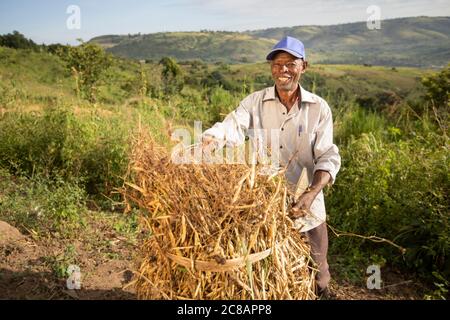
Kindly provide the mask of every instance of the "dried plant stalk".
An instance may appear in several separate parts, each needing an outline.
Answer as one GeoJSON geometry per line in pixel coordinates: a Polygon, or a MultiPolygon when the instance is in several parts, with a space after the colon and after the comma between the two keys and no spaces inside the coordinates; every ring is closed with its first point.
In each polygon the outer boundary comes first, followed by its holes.
{"type": "Polygon", "coordinates": [[[286,213],[286,191],[283,173],[269,176],[261,174],[258,167],[241,164],[174,164],[168,152],[154,143],[150,136],[143,131],[135,140],[131,160],[122,193],[129,206],[137,205],[145,212],[141,218],[140,226],[146,235],[141,248],[141,255],[135,283],[138,297],[142,299],[315,299],[314,284],[315,270],[307,266],[310,259],[309,247],[286,213]]]}

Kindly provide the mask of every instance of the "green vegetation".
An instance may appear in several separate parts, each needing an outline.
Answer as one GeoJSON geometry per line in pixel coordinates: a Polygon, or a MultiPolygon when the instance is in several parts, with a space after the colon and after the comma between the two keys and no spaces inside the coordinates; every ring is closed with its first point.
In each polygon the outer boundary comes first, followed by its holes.
{"type": "Polygon", "coordinates": [[[422,81],[427,90],[426,98],[432,101],[434,107],[444,110],[450,107],[450,66],[447,66],[444,70],[429,77],[424,78],[422,81]]]}
{"type": "Polygon", "coordinates": [[[2,35],[0,35],[0,46],[2,46],[17,49],[36,49],[39,47],[30,39],[26,39],[22,34],[17,31],[13,31],[13,33],[2,35]]]}
{"type": "Polygon", "coordinates": [[[331,225],[347,232],[389,239],[406,249],[405,253],[390,245],[380,245],[354,238],[341,238],[332,240],[333,252],[345,252],[350,248],[359,248],[358,251],[372,252],[367,258],[372,259],[371,255],[381,257],[391,265],[402,265],[419,274],[431,276],[431,272],[441,272],[448,279],[449,262],[448,257],[450,247],[448,195],[449,177],[448,173],[449,163],[448,152],[449,144],[448,137],[440,135],[439,131],[431,132],[428,128],[410,138],[403,136],[401,128],[385,127],[385,132],[379,127],[372,133],[373,124],[365,128],[357,128],[349,140],[341,146],[343,166],[335,185],[329,192],[327,203],[331,225]]]}
{"type": "Polygon", "coordinates": [[[270,39],[263,39],[240,33],[228,32],[209,32],[187,32],[159,33],[143,35],[127,36],[106,36],[94,38],[90,42],[97,43],[106,47],[108,52],[121,57],[143,60],[159,60],[166,56],[170,56],[179,60],[190,60],[197,59],[210,62],[214,61],[235,62],[241,63],[260,60],[267,48],[274,44],[274,40],[270,39]]]}
{"type": "MultiPolygon", "coordinates": [[[[330,224],[342,232],[389,239],[406,250],[404,251],[387,244],[383,245],[353,237],[339,237],[331,240],[331,251],[342,257],[342,252],[350,252],[344,259],[350,268],[341,268],[355,277],[354,265],[366,266],[372,263],[393,266],[398,266],[434,282],[436,286],[434,297],[444,298],[448,282],[441,279],[449,279],[450,225],[448,189],[450,184],[448,169],[450,165],[449,156],[448,117],[448,100],[436,104],[434,99],[430,99],[434,92],[448,91],[449,79],[442,81],[444,75],[448,73],[448,67],[439,73],[423,79],[440,79],[434,82],[435,86],[426,86],[422,93],[425,99],[421,99],[411,106],[402,99],[393,104],[383,104],[373,108],[363,108],[357,105],[348,105],[345,112],[338,111],[336,121],[336,139],[340,148],[343,161],[342,167],[335,185],[328,192],[327,204],[330,224]],[[363,251],[371,254],[361,255],[363,251]]],[[[365,271],[362,266],[356,276],[359,280],[365,271]]]]}
{"type": "Polygon", "coordinates": [[[110,66],[112,62],[112,60],[110,56],[104,52],[100,46],[94,44],[82,43],[81,45],[74,47],[63,47],[57,50],[57,54],[66,62],[67,69],[72,72],[75,79],[77,95],[80,97],[89,99],[91,101],[95,101],[96,85],[99,81],[101,77],[110,66]]]}
{"type": "Polygon", "coordinates": [[[328,26],[300,26],[281,28],[275,28],[243,32],[229,32],[213,31],[158,33],[153,34],[118,36],[112,35],[97,37],[91,40],[105,47],[110,52],[118,56],[136,59],[147,59],[158,60],[165,56],[171,56],[179,60],[190,60],[199,59],[203,61],[214,62],[219,61],[231,63],[244,63],[264,61],[268,49],[284,36],[288,35],[296,37],[302,40],[307,48],[307,57],[312,63],[331,64],[346,64],[427,67],[441,67],[447,65],[450,48],[449,36],[450,17],[413,17],[381,21],[381,30],[369,30],[365,22],[352,23],[328,26]]]}
{"type": "Polygon", "coordinates": [[[60,178],[54,181],[49,180],[43,177],[36,176],[31,178],[21,175],[11,175],[6,169],[1,169],[0,172],[0,207],[1,219],[18,227],[34,236],[43,236],[47,233],[52,233],[57,232],[64,235],[71,235],[75,231],[80,229],[84,224],[82,217],[82,211],[85,210],[86,196],[85,192],[76,182],[70,181],[65,181],[60,178]]]}
{"type": "MultiPolygon", "coordinates": [[[[204,128],[222,119],[248,93],[271,85],[269,69],[266,63],[230,65],[223,62],[208,64],[198,60],[177,62],[172,58],[142,63],[111,57],[110,65],[97,82],[88,82],[96,88],[95,101],[90,101],[90,95],[77,95],[75,80],[67,69],[68,48],[38,52],[34,50],[0,47],[0,218],[35,236],[46,236],[58,233],[70,238],[82,231],[87,217],[103,215],[108,210],[113,229],[122,234],[136,234],[136,214],[119,219],[113,213],[124,209],[115,191],[121,186],[128,162],[130,139],[139,127],[148,127],[161,144],[171,146],[168,137],[176,126],[192,128],[194,120],[202,120],[204,128]]],[[[343,165],[334,186],[327,190],[327,205],[330,225],[338,231],[385,238],[406,249],[405,253],[387,243],[377,243],[357,237],[331,237],[331,253],[335,260],[330,262],[340,266],[339,271],[350,279],[363,282],[367,266],[374,263],[413,273],[433,286],[427,298],[443,298],[448,290],[450,241],[449,212],[449,169],[448,109],[449,67],[437,72],[422,69],[313,64],[304,77],[303,86],[327,99],[335,117],[336,141],[342,153],[343,165]]],[[[76,252],[70,247],[60,256],[49,257],[48,263],[61,278],[67,264],[76,261],[76,252]]],[[[94,56],[103,55],[95,48],[94,56]]]]}
{"type": "Polygon", "coordinates": [[[183,87],[184,82],[182,78],[182,70],[175,60],[169,57],[165,57],[160,60],[159,64],[163,67],[161,74],[163,82],[164,94],[169,95],[177,93],[181,91],[183,87]]]}

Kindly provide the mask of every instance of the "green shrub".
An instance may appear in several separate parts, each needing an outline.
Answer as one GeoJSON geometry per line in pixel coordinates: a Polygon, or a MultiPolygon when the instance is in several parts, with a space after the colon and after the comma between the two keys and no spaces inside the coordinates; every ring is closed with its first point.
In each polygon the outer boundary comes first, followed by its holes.
{"type": "Polygon", "coordinates": [[[37,175],[44,176],[50,179],[61,177],[65,179],[75,179],[83,183],[86,190],[91,194],[109,193],[121,183],[120,178],[125,171],[127,163],[129,128],[130,124],[118,115],[107,118],[102,118],[94,111],[84,116],[75,116],[71,109],[63,106],[45,108],[42,113],[7,112],[0,120],[0,152],[2,156],[0,160],[0,165],[16,175],[24,175],[30,177],[37,175]]]}
{"type": "Polygon", "coordinates": [[[72,73],[76,81],[76,87],[77,93],[80,97],[94,101],[96,97],[96,87],[105,71],[112,65],[112,57],[104,51],[100,46],[92,43],[82,43],[81,45],[74,47],[66,47],[62,50],[58,51],[58,54],[66,64],[68,71],[72,73]]]}
{"type": "Polygon", "coordinates": [[[440,72],[427,77],[422,78],[422,83],[426,89],[426,99],[430,99],[435,104],[436,108],[443,109],[448,109],[450,106],[450,64],[440,72]]]}
{"type": "Polygon", "coordinates": [[[380,138],[388,134],[387,130],[388,124],[386,120],[380,115],[372,111],[369,111],[362,108],[355,104],[350,103],[344,108],[336,110],[335,114],[336,122],[335,128],[336,134],[335,133],[336,140],[339,145],[344,144],[351,139],[357,138],[365,133],[369,133],[379,138],[380,138]]]}
{"type": "Polygon", "coordinates": [[[69,265],[78,265],[79,263],[78,253],[75,246],[71,244],[66,246],[63,252],[46,256],[43,259],[46,265],[50,267],[52,271],[54,276],[61,280],[65,280],[72,274],[69,274],[69,265]]]}
{"type": "Polygon", "coordinates": [[[210,125],[211,125],[219,121],[223,121],[226,115],[236,108],[239,103],[239,99],[234,96],[229,92],[220,87],[216,87],[211,90],[211,92],[209,96],[210,100],[210,111],[211,116],[210,125]]]}
{"type": "Polygon", "coordinates": [[[332,191],[328,194],[327,205],[331,225],[345,231],[363,235],[372,235],[392,240],[407,250],[403,256],[397,248],[387,245],[374,244],[363,240],[363,247],[359,238],[339,238],[332,241],[332,251],[337,252],[351,248],[358,248],[362,251],[379,254],[395,265],[408,268],[425,277],[430,277],[433,271],[444,273],[449,278],[450,263],[448,257],[450,253],[450,218],[448,213],[449,159],[448,138],[436,136],[434,141],[441,141],[432,145],[424,143],[423,137],[395,142],[386,142],[372,133],[363,133],[360,137],[350,139],[348,143],[341,147],[342,167],[332,191]]]}
{"type": "Polygon", "coordinates": [[[5,107],[3,108],[8,109],[15,106],[16,105],[18,101],[24,100],[27,98],[27,94],[22,90],[18,88],[13,84],[15,83],[9,84],[7,84],[3,82],[4,83],[0,83],[0,107],[5,107]]]}
{"type": "Polygon", "coordinates": [[[161,76],[163,81],[164,93],[167,95],[171,95],[180,92],[184,86],[183,71],[175,60],[169,57],[163,57],[159,63],[162,67],[161,76]]]}
{"type": "Polygon", "coordinates": [[[2,191],[0,193],[0,219],[15,225],[24,231],[38,234],[50,232],[59,232],[60,234],[69,235],[83,225],[83,221],[81,215],[85,207],[85,202],[86,194],[76,181],[65,181],[62,179],[48,180],[46,177],[38,176],[31,178],[10,175],[8,171],[4,169],[0,169],[0,187],[2,191]]]}
{"type": "Polygon", "coordinates": [[[239,91],[241,88],[237,82],[235,82],[228,80],[224,75],[222,70],[222,72],[218,70],[214,70],[205,77],[200,81],[201,85],[208,88],[221,87],[229,91],[239,91]]]}
{"type": "Polygon", "coordinates": [[[50,176],[70,165],[66,159],[65,148],[71,135],[78,136],[80,129],[73,115],[66,110],[61,110],[54,108],[46,108],[43,114],[15,112],[8,112],[0,119],[0,152],[2,156],[0,163],[3,167],[11,168],[13,172],[24,173],[31,176],[37,173],[50,176]]]}
{"type": "Polygon", "coordinates": [[[129,148],[128,141],[130,134],[128,128],[128,124],[118,117],[113,117],[109,119],[104,119],[100,118],[95,120],[91,119],[90,122],[85,123],[85,132],[88,144],[85,149],[78,157],[80,168],[79,175],[84,178],[86,189],[90,194],[99,194],[101,193],[108,194],[123,183],[121,179],[126,169],[128,162],[128,156],[129,148]]]}

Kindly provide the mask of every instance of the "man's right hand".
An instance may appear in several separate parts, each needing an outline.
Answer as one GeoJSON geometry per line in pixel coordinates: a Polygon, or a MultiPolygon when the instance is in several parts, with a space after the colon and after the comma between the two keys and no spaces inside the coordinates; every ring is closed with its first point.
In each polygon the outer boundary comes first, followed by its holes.
{"type": "Polygon", "coordinates": [[[216,148],[217,148],[218,144],[218,140],[212,136],[207,135],[203,135],[205,136],[202,136],[202,142],[200,147],[203,155],[203,161],[210,162],[212,161],[213,157],[213,153],[216,148]]]}
{"type": "Polygon", "coordinates": [[[202,148],[205,149],[207,148],[208,149],[212,147],[217,144],[217,138],[216,140],[213,136],[205,135],[203,136],[202,137],[202,148]]]}

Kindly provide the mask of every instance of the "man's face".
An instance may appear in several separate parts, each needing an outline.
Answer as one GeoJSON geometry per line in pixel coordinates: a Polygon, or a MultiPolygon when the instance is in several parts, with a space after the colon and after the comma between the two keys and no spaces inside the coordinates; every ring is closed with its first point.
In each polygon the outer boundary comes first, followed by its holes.
{"type": "Polygon", "coordinates": [[[273,79],[278,90],[287,91],[292,91],[297,89],[297,85],[301,77],[301,74],[305,72],[306,68],[306,63],[304,63],[302,59],[299,59],[290,54],[286,52],[279,52],[271,62],[271,70],[273,79]]]}

